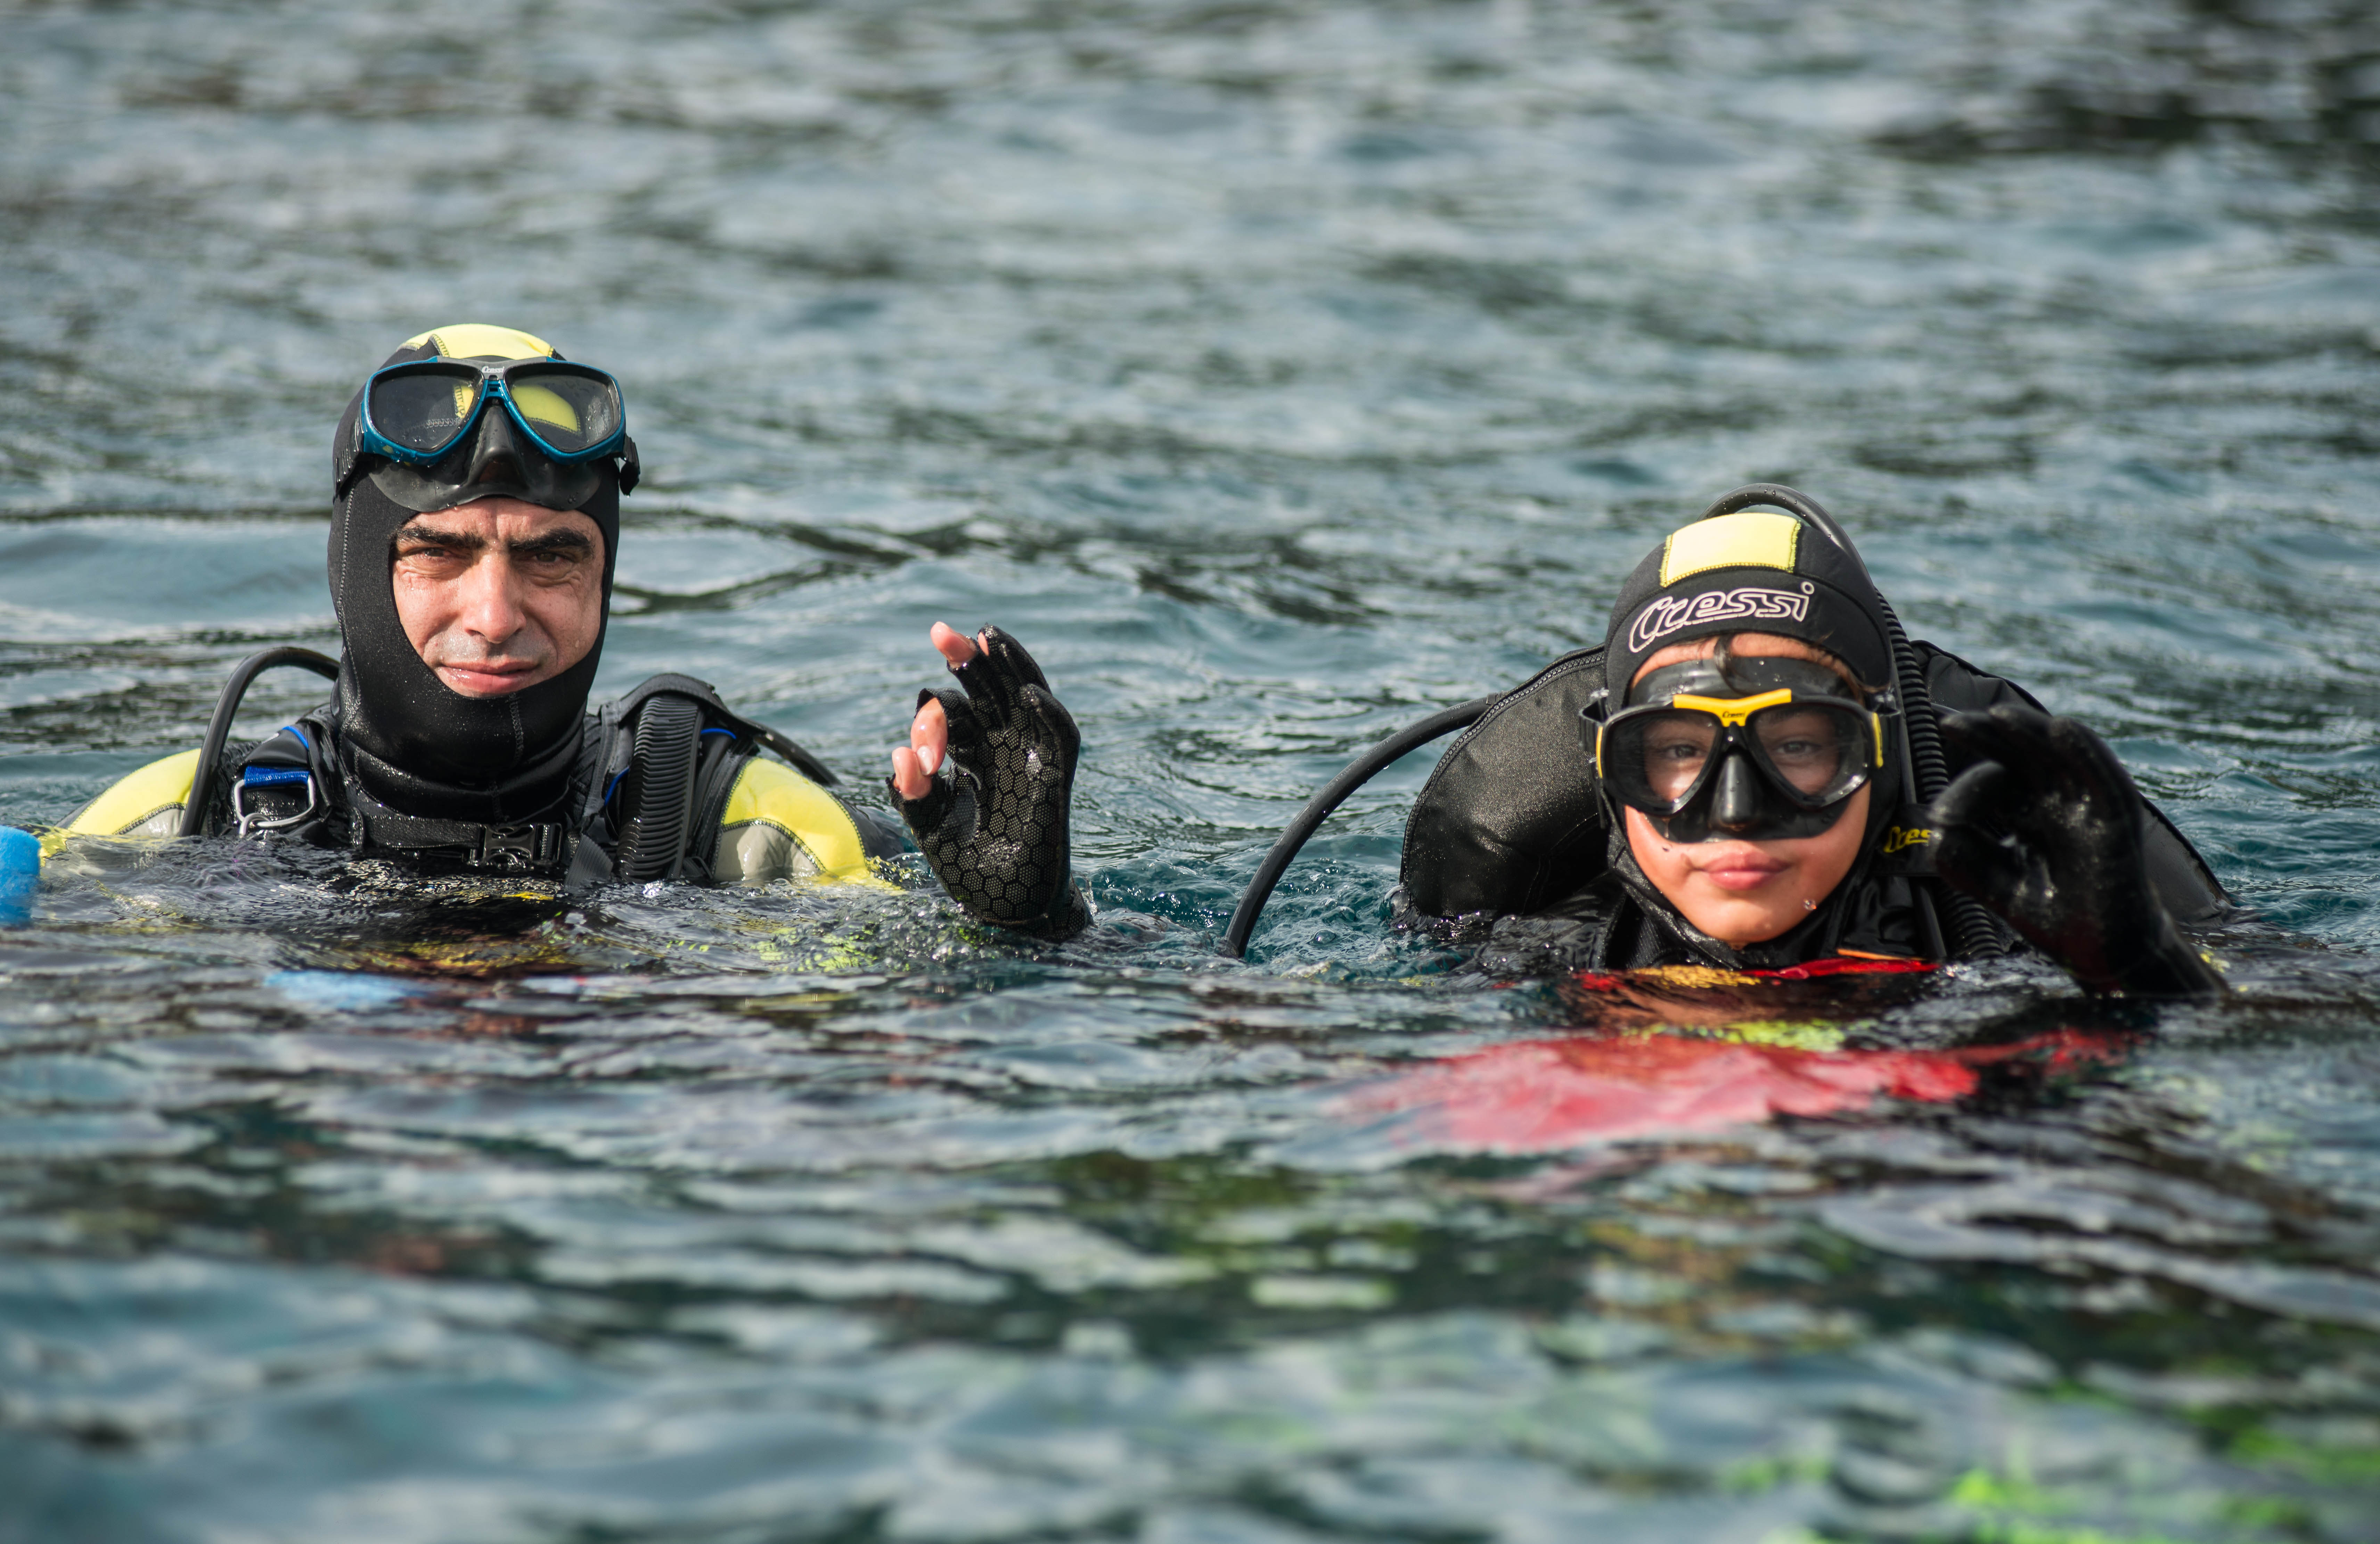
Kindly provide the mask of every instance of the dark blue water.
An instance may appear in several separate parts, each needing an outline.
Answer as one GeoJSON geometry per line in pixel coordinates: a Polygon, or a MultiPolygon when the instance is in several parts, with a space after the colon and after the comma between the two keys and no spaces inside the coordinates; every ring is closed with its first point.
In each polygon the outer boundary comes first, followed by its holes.
{"type": "MultiPolygon", "coordinates": [[[[931,893],[610,891],[568,906],[407,892],[224,845],[85,864],[47,881],[33,927],[0,935],[0,1539],[139,1541],[1384,1540],[2367,1540],[2380,1536],[2380,27],[2347,3],[1680,4],[427,4],[405,7],[0,4],[0,820],[57,821],[122,772],[194,742],[228,663],[267,642],[334,643],[322,565],[329,430],[360,375],[410,334],[465,319],[524,327],[623,376],[648,476],[628,505],[606,690],[667,667],[703,675],[868,786],[932,667],[927,625],[1001,623],[1032,645],[1087,731],[1076,856],[1101,924],[1064,951],[1024,951],[963,925],[931,893]],[[2111,1027],[2038,971],[1987,969],[1819,1044],[1920,1049],[2077,1033],[2096,1049],[1944,1100],[1893,1095],[1658,1135],[1510,1142],[1381,1092],[1440,1060],[1561,1035],[1569,1014],[1543,990],[1482,991],[1388,925],[1398,836],[1427,754],[1367,787],[1292,871],[1245,966],[1213,954],[1236,893],[1303,796],[1372,738],[1594,639],[1626,566],[1718,492],[1756,478],[1798,484],[1845,519],[1912,626],[2101,728],[2263,923],[2232,940],[2237,1003],[2111,1027]]],[[[261,733],[311,698],[298,675],[267,677],[242,723],[261,733]]]]}

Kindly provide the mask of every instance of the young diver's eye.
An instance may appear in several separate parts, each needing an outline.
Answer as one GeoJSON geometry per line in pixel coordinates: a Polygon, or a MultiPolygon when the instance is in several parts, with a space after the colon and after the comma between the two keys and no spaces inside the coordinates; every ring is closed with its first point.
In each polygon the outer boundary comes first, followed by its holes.
{"type": "Polygon", "coordinates": [[[1828,713],[1804,711],[1765,719],[1755,726],[1762,748],[1776,770],[1803,794],[1818,795],[1835,782],[1846,758],[1847,741],[1841,725],[1828,713]]]}
{"type": "Polygon", "coordinates": [[[1716,726],[1701,715],[1682,715],[1658,720],[1645,730],[1640,757],[1645,782],[1658,798],[1672,800],[1681,796],[1700,774],[1716,737],[1716,726]]]}

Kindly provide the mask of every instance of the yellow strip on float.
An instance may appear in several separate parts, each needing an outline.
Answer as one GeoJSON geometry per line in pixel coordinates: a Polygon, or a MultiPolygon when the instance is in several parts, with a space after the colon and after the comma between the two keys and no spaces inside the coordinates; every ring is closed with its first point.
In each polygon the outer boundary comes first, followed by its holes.
{"type": "Polygon", "coordinates": [[[836,797],[797,772],[779,762],[754,758],[735,783],[720,823],[722,832],[759,821],[774,826],[796,843],[818,865],[820,878],[854,881],[872,879],[872,870],[854,819],[836,797]]]}
{"type": "Polygon", "coordinates": [[[200,751],[195,748],[152,762],[117,781],[62,827],[42,838],[44,857],[52,855],[69,835],[118,835],[135,828],[167,810],[187,807],[200,751]]]}

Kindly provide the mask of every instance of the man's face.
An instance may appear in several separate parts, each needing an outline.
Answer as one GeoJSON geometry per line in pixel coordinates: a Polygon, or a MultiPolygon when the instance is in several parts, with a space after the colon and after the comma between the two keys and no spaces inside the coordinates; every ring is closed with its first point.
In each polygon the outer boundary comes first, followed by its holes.
{"type": "Polygon", "coordinates": [[[410,644],[446,686],[468,698],[494,698],[516,692],[562,674],[585,658],[601,634],[603,538],[595,521],[581,512],[557,510],[499,495],[414,517],[394,539],[393,581],[397,612],[410,644]]]}

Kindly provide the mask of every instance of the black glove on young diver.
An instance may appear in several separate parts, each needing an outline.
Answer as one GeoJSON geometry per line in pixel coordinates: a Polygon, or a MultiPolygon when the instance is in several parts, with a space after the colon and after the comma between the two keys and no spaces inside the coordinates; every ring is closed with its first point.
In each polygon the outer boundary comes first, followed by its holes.
{"type": "Polygon", "coordinates": [[[2182,934],[2150,886],[2143,852],[2140,795],[2106,742],[2078,721],[2003,704],[1983,712],[1945,715],[1940,725],[1947,745],[1976,760],[1933,801],[1927,821],[1939,833],[1934,865],[1946,882],[1983,902],[2095,993],[2164,996],[2217,996],[2226,991],[2219,976],[2182,934]],[[1978,828],[1984,821],[2010,833],[1999,840],[1978,828]]]}
{"type": "Polygon", "coordinates": [[[949,722],[949,761],[924,796],[907,801],[893,788],[893,798],[938,879],[962,908],[979,920],[1054,939],[1072,937],[1090,918],[1070,872],[1070,797],[1080,746],[1080,732],[1027,652],[1006,632],[988,626],[971,661],[948,666],[964,690],[920,691],[917,706],[939,699],[949,722]]]}

